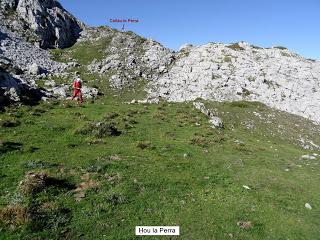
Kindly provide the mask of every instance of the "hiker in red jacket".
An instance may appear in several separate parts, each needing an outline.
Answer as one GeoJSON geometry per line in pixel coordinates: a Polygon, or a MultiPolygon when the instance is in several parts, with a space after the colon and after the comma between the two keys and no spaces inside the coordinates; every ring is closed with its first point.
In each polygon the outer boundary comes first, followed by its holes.
{"type": "Polygon", "coordinates": [[[72,100],[77,97],[78,97],[77,99],[78,103],[83,103],[83,99],[81,90],[82,86],[81,80],[78,76],[75,81],[73,83],[73,95],[72,100]]]}

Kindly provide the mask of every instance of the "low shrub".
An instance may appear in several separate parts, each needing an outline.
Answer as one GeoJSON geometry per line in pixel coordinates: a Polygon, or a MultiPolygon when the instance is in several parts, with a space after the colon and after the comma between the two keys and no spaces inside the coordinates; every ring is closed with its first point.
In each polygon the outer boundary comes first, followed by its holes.
{"type": "Polygon", "coordinates": [[[21,150],[22,150],[23,145],[19,143],[10,142],[6,142],[0,139],[0,153],[4,153],[12,151],[21,150]]]}
{"type": "Polygon", "coordinates": [[[281,46],[274,46],[273,48],[279,49],[282,50],[286,50],[288,48],[281,46]]]}
{"type": "Polygon", "coordinates": [[[233,59],[229,56],[225,56],[224,58],[224,62],[231,62],[232,60],[233,59]]]}
{"type": "Polygon", "coordinates": [[[91,122],[77,129],[76,132],[77,134],[88,135],[92,135],[96,137],[101,138],[109,136],[117,136],[121,135],[122,132],[116,128],[116,127],[113,123],[99,122],[91,122]]]}
{"type": "Polygon", "coordinates": [[[21,123],[21,122],[14,118],[8,118],[4,119],[1,119],[0,122],[0,126],[3,127],[9,128],[12,127],[16,127],[20,125],[21,123]]]}
{"type": "Polygon", "coordinates": [[[236,43],[226,46],[231,49],[236,51],[239,50],[246,50],[240,46],[239,43],[236,43]]]}

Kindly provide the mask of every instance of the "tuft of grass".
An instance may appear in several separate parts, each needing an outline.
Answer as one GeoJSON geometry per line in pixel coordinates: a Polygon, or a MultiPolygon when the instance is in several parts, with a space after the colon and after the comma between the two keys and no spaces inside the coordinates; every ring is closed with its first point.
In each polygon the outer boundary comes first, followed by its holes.
{"type": "Polygon", "coordinates": [[[190,142],[191,144],[199,146],[204,147],[208,146],[208,140],[203,136],[197,136],[197,135],[193,137],[190,140],[190,142]]]}
{"type": "Polygon", "coordinates": [[[31,172],[29,173],[28,173],[23,181],[21,181],[19,185],[20,191],[23,195],[27,196],[32,195],[43,190],[45,188],[48,177],[46,173],[45,172],[35,173],[31,172]]]}
{"type": "Polygon", "coordinates": [[[27,224],[30,222],[30,215],[25,207],[18,205],[9,205],[4,208],[0,209],[0,226],[7,226],[16,227],[27,224]]]}
{"type": "Polygon", "coordinates": [[[141,149],[143,150],[149,148],[153,147],[152,146],[151,142],[149,141],[137,141],[136,143],[136,147],[141,149]]]}
{"type": "Polygon", "coordinates": [[[112,123],[104,122],[92,122],[85,124],[85,125],[78,128],[75,132],[77,134],[88,135],[92,135],[96,137],[101,138],[111,136],[117,136],[121,135],[121,131],[112,123]]]}
{"type": "Polygon", "coordinates": [[[126,200],[125,196],[124,196],[120,194],[109,194],[111,195],[107,196],[107,198],[108,204],[109,202],[112,206],[116,206],[122,204],[126,202],[126,200]]]}
{"type": "Polygon", "coordinates": [[[256,81],[256,77],[250,76],[247,78],[249,80],[247,81],[254,82],[256,81]]]}
{"type": "Polygon", "coordinates": [[[231,102],[230,101],[229,106],[233,107],[244,108],[250,108],[252,106],[251,103],[244,101],[233,101],[235,102],[231,102]]]}

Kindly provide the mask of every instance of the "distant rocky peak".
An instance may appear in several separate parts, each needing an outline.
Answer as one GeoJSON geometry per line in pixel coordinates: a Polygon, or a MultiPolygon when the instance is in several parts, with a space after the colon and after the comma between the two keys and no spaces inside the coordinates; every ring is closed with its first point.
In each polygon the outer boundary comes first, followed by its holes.
{"type": "Polygon", "coordinates": [[[61,6],[59,2],[55,0],[0,0],[0,9],[1,11],[0,16],[1,24],[8,27],[15,32],[20,33],[26,40],[31,41],[42,48],[65,48],[73,45],[79,37],[84,25],[61,6]]]}

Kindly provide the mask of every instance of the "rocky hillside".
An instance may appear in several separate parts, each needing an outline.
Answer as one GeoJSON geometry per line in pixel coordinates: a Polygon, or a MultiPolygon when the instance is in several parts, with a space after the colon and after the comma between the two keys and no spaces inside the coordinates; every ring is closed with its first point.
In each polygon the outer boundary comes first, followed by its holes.
{"type": "Polygon", "coordinates": [[[99,86],[103,92],[103,86],[109,86],[115,89],[120,89],[130,86],[140,80],[147,82],[145,89],[148,94],[147,100],[156,101],[160,98],[176,102],[193,100],[200,98],[207,100],[224,101],[236,101],[241,100],[258,101],[272,107],[305,117],[320,122],[319,92],[320,68],[319,61],[304,58],[283,47],[262,48],[243,42],[232,44],[211,43],[200,46],[185,45],[177,52],[171,51],[155,41],[141,37],[132,32],[122,32],[106,27],[86,27],[63,9],[59,3],[53,0],[42,2],[35,0],[31,1],[23,0],[16,1],[1,0],[1,40],[0,57],[22,72],[22,78],[34,87],[42,85],[49,86],[50,94],[67,97],[71,79],[77,71],[93,86],[99,86]],[[35,46],[35,43],[44,48],[63,48],[76,43],[72,47],[62,50],[53,51],[55,61],[53,61],[50,53],[35,46]],[[45,85],[40,83],[39,79],[46,79],[45,85]]]}

